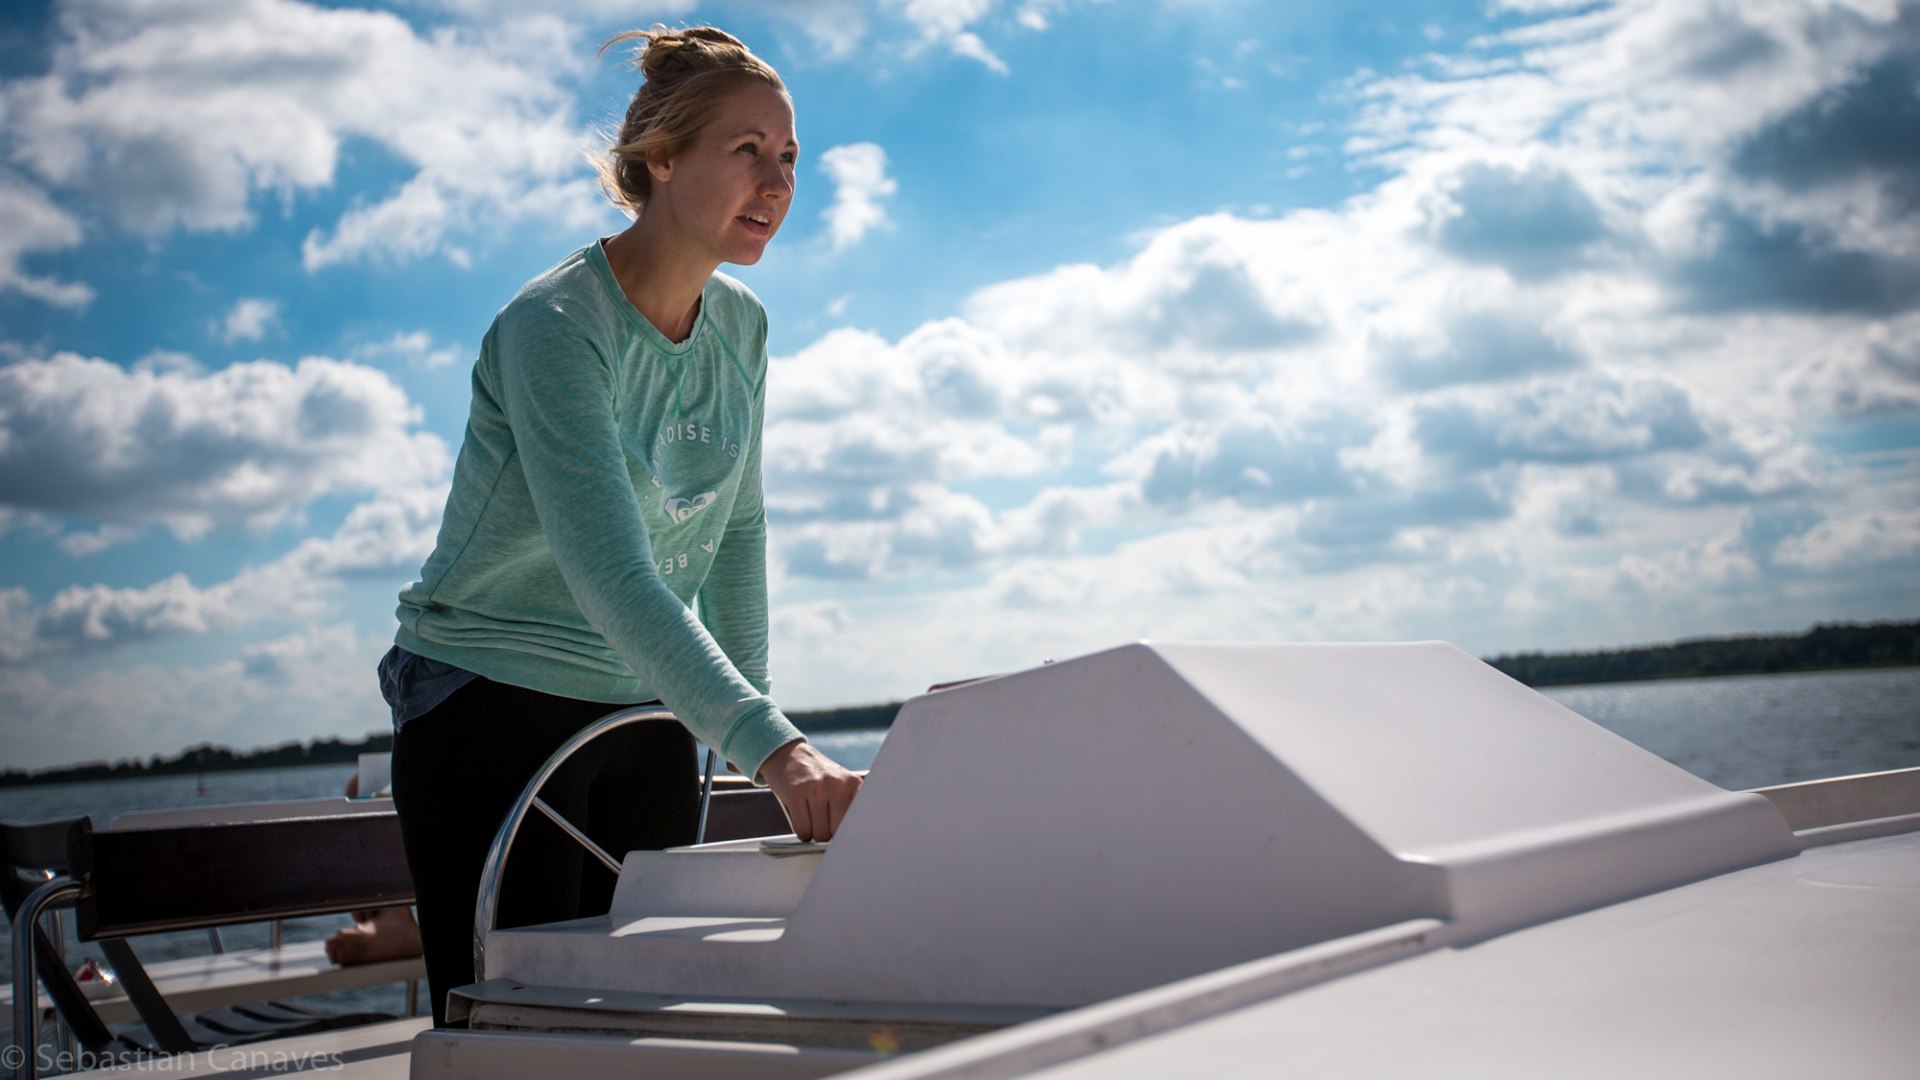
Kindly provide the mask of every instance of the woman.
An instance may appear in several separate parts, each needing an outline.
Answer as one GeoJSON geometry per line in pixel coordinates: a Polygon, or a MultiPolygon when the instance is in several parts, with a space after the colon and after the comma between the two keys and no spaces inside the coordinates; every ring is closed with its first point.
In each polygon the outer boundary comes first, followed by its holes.
{"type": "MultiPolygon", "coordinates": [[[[721,262],[755,264],[791,207],[798,150],[791,102],[778,75],[737,40],[715,28],[655,29],[612,39],[638,42],[642,82],[602,172],[608,193],[635,217],[625,232],[586,246],[525,286],[494,320],[475,366],[470,418],[435,550],[401,598],[396,645],[381,664],[382,688],[395,712],[394,790],[420,915],[436,1024],[444,1024],[446,991],[472,981],[472,922],[480,873],[493,833],[532,774],[572,733],[618,706],[661,699],[685,725],[644,724],[621,730],[610,758],[556,778],[569,816],[608,846],[657,847],[691,841],[697,801],[691,732],[776,793],[800,839],[831,839],[860,781],[809,745],[768,696],[765,542],[760,439],[766,358],[766,314],[749,290],[715,270],[721,262]]],[[[500,908],[502,926],[604,913],[612,880],[556,835],[555,843],[522,841],[500,908]]]]}

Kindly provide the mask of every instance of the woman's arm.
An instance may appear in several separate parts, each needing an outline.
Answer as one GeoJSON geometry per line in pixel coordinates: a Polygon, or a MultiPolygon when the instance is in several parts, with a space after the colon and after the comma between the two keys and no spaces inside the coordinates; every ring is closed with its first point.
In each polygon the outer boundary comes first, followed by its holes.
{"type": "Polygon", "coordinates": [[[541,308],[498,325],[492,388],[512,429],[515,449],[541,529],[573,600],[588,621],[697,736],[753,776],[772,753],[801,736],[766,694],[745,679],[704,626],[659,577],[617,426],[612,360],[575,320],[551,308],[541,308]]]}
{"type": "MultiPolygon", "coordinates": [[[[763,693],[768,691],[768,606],[766,560],[766,525],[761,471],[765,378],[755,387],[752,428],[733,512],[699,596],[700,616],[744,676],[763,693]]],[[[800,840],[832,838],[863,782],[803,740],[795,740],[774,751],[762,765],[761,776],[775,792],[800,840]]],[[[759,349],[758,372],[767,369],[764,347],[759,349]]]]}
{"type": "Polygon", "coordinates": [[[764,694],[770,691],[768,652],[769,625],[766,562],[766,529],[761,472],[761,445],[764,379],[754,395],[753,420],[732,513],[699,594],[699,615],[714,638],[747,681],[764,694]]]}

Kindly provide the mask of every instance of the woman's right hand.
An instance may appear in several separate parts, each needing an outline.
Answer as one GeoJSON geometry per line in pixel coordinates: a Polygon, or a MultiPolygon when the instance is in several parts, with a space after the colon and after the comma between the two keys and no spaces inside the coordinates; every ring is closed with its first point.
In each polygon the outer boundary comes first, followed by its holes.
{"type": "Polygon", "coordinates": [[[828,841],[835,835],[862,783],[861,777],[846,769],[803,740],[795,740],[779,748],[762,763],[759,772],[780,802],[798,839],[802,841],[828,841]]]}

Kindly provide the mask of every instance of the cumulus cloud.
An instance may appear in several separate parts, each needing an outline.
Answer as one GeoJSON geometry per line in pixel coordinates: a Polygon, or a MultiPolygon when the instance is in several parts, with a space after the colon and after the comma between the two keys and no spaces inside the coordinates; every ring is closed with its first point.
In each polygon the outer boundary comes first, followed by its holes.
{"type": "Polygon", "coordinates": [[[1920,412],[1920,315],[1909,315],[1900,319],[1867,324],[1859,333],[1837,339],[1825,338],[1809,350],[1804,362],[1790,377],[1796,399],[1817,405],[1838,418],[1893,417],[1920,412]]]}
{"type": "Polygon", "coordinates": [[[1431,239],[1443,249],[1463,259],[1499,264],[1522,277],[1545,276],[1577,266],[1586,247],[1606,234],[1599,209],[1576,180],[1562,170],[1539,166],[1526,170],[1475,161],[1441,184],[1427,223],[1431,239]]]}
{"type": "MultiPolygon", "coordinates": [[[[777,363],[768,433],[770,480],[792,577],[894,578],[1026,565],[1039,555],[1087,561],[1090,547],[1195,515],[1261,538],[1240,555],[1329,585],[1368,567],[1389,567],[1413,593],[1532,610],[1548,595],[1575,605],[1712,566],[1711,581],[1747,581],[1755,558],[1739,537],[1696,550],[1691,517],[1829,496],[1838,483],[1819,426],[1849,416],[1909,416],[1916,404],[1917,239],[1900,204],[1907,63],[1915,9],[1769,2],[1729,7],[1703,2],[1548,8],[1423,70],[1354,80],[1360,110],[1346,152],[1386,178],[1336,207],[1255,219],[1219,213],[1146,231],[1130,256],[1108,265],[1071,265],[978,289],[954,316],[892,340],[844,329],[777,363]],[[1789,164],[1828,114],[1842,119],[1831,168],[1789,164]],[[1608,570],[1555,576],[1556,561],[1608,570]]],[[[1063,561],[1001,599],[1070,595],[1063,561]]],[[[1215,580],[1183,559],[1188,584],[1215,580]]]]}
{"type": "MultiPolygon", "coordinates": [[[[1446,637],[1478,649],[1547,648],[1741,628],[1760,609],[1774,624],[1881,615],[1920,596],[1903,570],[1914,556],[1912,419],[1920,408],[1920,232],[1907,195],[1912,4],[1635,2],[1528,6],[1512,29],[1384,77],[1363,73],[1347,85],[1361,113],[1344,150],[1372,181],[1337,206],[1272,215],[1213,214],[1141,231],[1126,255],[981,287],[956,312],[895,337],[842,328],[771,364],[765,439],[775,581],[776,678],[801,698],[831,703],[849,682],[906,693],[926,684],[926,656],[953,657],[955,677],[1023,664],[1132,636],[1293,639],[1446,637]],[[1865,566],[1883,587],[1846,589],[1865,566]]],[[[110,483],[162,493],[71,546],[112,542],[115,530],[197,513],[203,525],[271,515],[231,489],[270,491],[261,507],[295,507],[318,491],[379,493],[334,534],[223,582],[77,587],[46,601],[0,593],[0,648],[31,656],[238,625],[269,587],[323,615],[343,580],[396,572],[429,545],[438,502],[420,465],[413,503],[337,460],[325,469],[237,421],[148,426],[121,456],[166,461],[172,444],[246,445],[247,485],[216,471],[177,483],[124,479],[107,451],[57,442],[7,411],[0,454],[78,452],[75,490],[105,506],[120,497],[110,483]]],[[[390,252],[446,250],[461,221],[451,186],[418,177],[315,243],[390,244],[390,252]]],[[[403,397],[366,366],[329,361],[311,374],[355,402],[388,464],[416,437],[403,397]]],[[[870,17],[935,27],[926,43],[959,52],[994,23],[992,4],[895,5],[870,17]]],[[[51,390],[50,361],[30,361],[0,403],[31,418],[67,414],[89,439],[120,437],[51,390]]],[[[875,147],[845,222],[849,245],[884,218],[887,166],[875,147]]],[[[158,360],[121,381],[172,381],[214,401],[236,398],[221,376],[158,360]]],[[[449,347],[402,333],[355,358],[432,365],[449,347]]],[[[31,515],[78,512],[45,496],[6,500],[21,528],[31,515]]],[[[275,173],[244,173],[242,188],[307,190],[275,173]]],[[[265,675],[296,661],[262,649],[244,665],[265,675]]],[[[134,403],[167,395],[89,376],[134,403]]],[[[306,408],[266,409],[287,429],[306,408]]],[[[1020,8],[1036,30],[1053,5],[1020,8]]]]}
{"type": "Polygon", "coordinates": [[[90,531],[68,532],[58,538],[57,543],[61,550],[74,557],[84,557],[96,554],[137,538],[142,530],[124,526],[106,525],[90,531]]]}
{"type": "Polygon", "coordinates": [[[47,71],[0,84],[0,119],[13,163],[55,188],[85,199],[125,227],[152,235],[174,229],[235,230],[253,223],[255,196],[311,194],[332,184],[346,146],[364,139],[399,162],[406,175],[387,196],[352,205],[331,228],[314,230],[303,248],[308,269],[372,258],[401,260],[439,252],[459,256],[458,238],[483,219],[489,228],[535,214],[581,225],[596,208],[578,151],[584,133],[555,74],[578,62],[579,44],[558,20],[530,15],[496,27],[447,29],[426,36],[391,13],[316,6],[292,0],[249,0],[237,5],[72,0],[61,9],[58,40],[47,71]]]}
{"type": "Polygon", "coordinates": [[[1378,370],[1391,382],[1404,389],[1423,390],[1452,384],[1497,381],[1531,374],[1576,369],[1583,363],[1577,350],[1556,339],[1549,330],[1522,310],[1460,308],[1445,314],[1418,336],[1398,336],[1389,332],[1378,335],[1370,343],[1378,370]]]}
{"type": "Polygon", "coordinates": [[[1710,207],[1691,228],[1706,239],[1672,265],[1671,276],[1692,306],[1709,311],[1788,309],[1817,314],[1890,315],[1920,307],[1920,254],[1886,253],[1848,244],[1829,223],[1770,220],[1722,204],[1710,207]]]}
{"type": "Polygon", "coordinates": [[[1843,519],[1823,521],[1803,533],[1783,539],[1773,550],[1773,558],[1778,564],[1815,570],[1831,570],[1845,566],[1880,565],[1896,562],[1911,562],[1920,557],[1920,510],[1882,508],[1862,512],[1843,519]]]}
{"type": "Polygon", "coordinates": [[[1312,497],[1352,492],[1358,482],[1343,453],[1369,443],[1374,436],[1373,419],[1363,414],[1328,407],[1295,417],[1267,416],[1247,417],[1213,425],[1182,425],[1157,433],[1111,463],[1108,471],[1133,477],[1146,504],[1179,509],[1227,498],[1250,506],[1298,503],[1312,497]]]}
{"type": "Polygon", "coordinates": [[[244,362],[214,372],[147,366],[130,370],[99,359],[66,353],[0,367],[0,504],[122,525],[158,522],[187,538],[222,524],[271,524],[323,494],[380,491],[440,478],[450,467],[449,451],[439,437],[417,430],[421,412],[385,373],[353,363],[312,356],[291,366],[271,361],[244,362]]]}
{"type": "Polygon", "coordinates": [[[279,301],[266,298],[250,297],[239,299],[228,312],[223,320],[222,331],[223,340],[229,344],[242,341],[259,342],[277,322],[281,305],[279,301]]]}
{"type": "Polygon", "coordinates": [[[182,747],[209,742],[247,749],[331,736],[377,731],[390,725],[371,667],[386,643],[343,623],[313,625],[293,634],[253,643],[235,657],[203,664],[140,664],[104,668],[83,679],[54,678],[37,665],[0,666],[0,710],[9,718],[10,766],[34,768],[76,761],[173,753],[182,747]]]}
{"type": "MultiPolygon", "coordinates": [[[[1910,139],[1887,138],[1888,131],[1920,125],[1920,18],[1912,6],[1901,6],[1891,33],[1895,42],[1887,54],[1867,64],[1740,138],[1730,162],[1739,174],[1800,192],[1864,181],[1879,189],[1895,212],[1920,213],[1920,151],[1910,139]]],[[[1756,61],[1771,60],[1784,48],[1778,39],[1755,33],[1749,38],[1756,61]]]]}
{"type": "Polygon", "coordinates": [[[855,245],[872,230],[889,224],[886,212],[880,201],[897,193],[898,183],[887,175],[887,157],[883,149],[875,143],[863,142],[831,147],[820,156],[820,167],[834,184],[833,202],[820,213],[828,228],[833,251],[840,251],[855,245]]]}
{"type": "Polygon", "coordinates": [[[214,634],[266,623],[311,619],[334,614],[333,596],[343,580],[368,577],[401,580],[416,571],[432,548],[446,495],[445,485],[423,485],[386,492],[353,508],[332,535],[306,538],[285,554],[265,564],[245,568],[226,580],[198,586],[181,572],[144,586],[75,585],[59,590],[43,606],[35,607],[22,589],[0,593],[0,659],[18,662],[55,654],[106,648],[160,637],[214,634]]]}
{"type": "MultiPolygon", "coordinates": [[[[84,307],[93,298],[93,290],[85,284],[29,273],[22,264],[33,253],[68,249],[79,245],[83,233],[78,220],[54,204],[47,194],[8,169],[0,168],[0,291],[12,290],[56,306],[73,308],[84,307]]],[[[0,109],[0,124],[5,112],[0,109]]]]}
{"type": "Polygon", "coordinates": [[[1580,464],[1698,446],[1707,438],[1685,389],[1669,381],[1645,377],[1624,383],[1603,376],[1542,383],[1489,394],[1459,395],[1415,407],[1416,435],[1429,453],[1449,457],[1468,468],[1484,468],[1506,461],[1541,461],[1580,464]]]}
{"type": "Polygon", "coordinates": [[[991,71],[1003,75],[1010,73],[1008,67],[971,28],[987,16],[995,6],[995,0],[886,0],[886,4],[919,32],[923,45],[945,47],[954,55],[976,61],[991,71]]]}
{"type": "MultiPolygon", "coordinates": [[[[1045,415],[1021,414],[1022,392],[1014,378],[1017,360],[1000,342],[955,319],[925,325],[894,345],[863,331],[836,330],[793,357],[776,359],[770,381],[765,463],[771,488],[790,493],[838,493],[867,503],[891,489],[922,481],[950,482],[988,477],[1033,475],[1050,464],[1057,435],[1045,415]]],[[[845,506],[824,509],[845,514],[845,506]]]]}
{"type": "Polygon", "coordinates": [[[460,346],[437,344],[427,330],[397,331],[382,341],[372,342],[356,347],[351,355],[361,362],[398,363],[434,370],[454,365],[470,358],[460,346]]]}
{"type": "Polygon", "coordinates": [[[1309,214],[1283,221],[1252,221],[1222,214],[1197,219],[1152,234],[1139,254],[1117,267],[1064,266],[1042,275],[983,288],[967,301],[969,320],[1021,343],[1084,356],[1100,348],[1138,356],[1143,345],[1190,375],[1234,378],[1247,372],[1250,357],[1309,344],[1323,336],[1332,315],[1325,309],[1326,291],[1315,284],[1359,255],[1337,256],[1329,220],[1309,214]],[[1334,266],[1313,262],[1323,252],[1334,266]]]}

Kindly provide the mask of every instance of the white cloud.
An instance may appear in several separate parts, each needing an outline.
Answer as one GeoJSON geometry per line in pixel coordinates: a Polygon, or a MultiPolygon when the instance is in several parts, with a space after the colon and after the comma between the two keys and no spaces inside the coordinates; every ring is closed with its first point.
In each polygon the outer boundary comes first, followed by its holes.
{"type": "Polygon", "coordinates": [[[83,197],[126,227],[154,235],[172,229],[235,230],[252,224],[257,194],[295,196],[327,188],[351,144],[362,139],[395,158],[406,174],[390,195],[351,207],[334,226],[309,235],[304,252],[308,269],[363,259],[409,259],[436,252],[458,255],[457,239],[484,221],[488,231],[529,215],[553,215],[578,226],[599,212],[579,153],[584,132],[556,75],[588,62],[566,26],[548,17],[525,17],[491,28],[453,28],[422,35],[391,13],[315,6],[291,0],[191,5],[74,0],[61,11],[60,36],[46,74],[18,77],[0,87],[0,120],[15,163],[54,187],[83,197]]]}
{"type": "Polygon", "coordinates": [[[1822,522],[1806,532],[1783,540],[1773,551],[1774,560],[1785,565],[1817,570],[1829,570],[1851,566],[1871,566],[1900,561],[1912,561],[1920,556],[1920,510],[1880,508],[1863,512],[1848,518],[1822,522]]]}
{"type": "Polygon", "coordinates": [[[389,377],[371,367],[314,356],[290,366],[268,360],[238,364],[213,372],[151,366],[130,371],[105,361],[64,353],[45,360],[28,360],[0,367],[0,504],[123,525],[158,522],[189,538],[223,524],[272,524],[324,494],[390,490],[440,478],[450,467],[450,454],[439,437],[417,430],[421,412],[389,377]]]}
{"type": "MultiPolygon", "coordinates": [[[[1898,198],[1920,175],[1898,134],[1917,24],[1875,4],[1560,3],[1548,0],[1521,29],[1385,78],[1363,74],[1348,87],[1364,111],[1347,149],[1357,177],[1384,176],[1335,207],[1248,218],[1222,213],[1154,227],[1111,263],[1071,265],[978,289],[956,313],[894,338],[843,328],[772,364],[765,439],[775,581],[775,675],[785,702],[809,704],[917,690],[933,677],[982,674],[1139,636],[1302,640],[1445,637],[1477,651],[1585,646],[1827,620],[1909,615],[1920,588],[1905,570],[1920,544],[1907,436],[1920,401],[1920,214],[1898,198]]],[[[68,468],[102,505],[124,498],[102,439],[185,462],[176,444],[227,446],[270,497],[256,507],[219,473],[152,485],[158,504],[62,541],[82,549],[147,520],[199,527],[288,513],[318,491],[379,493],[333,534],[222,582],[76,588],[45,603],[0,591],[0,647],[16,657],[252,623],[251,598],[277,591],[323,617],[346,577],[394,572],[430,544],[438,502],[423,455],[403,492],[366,478],[346,448],[324,468],[282,443],[203,419],[168,438],[126,436],[87,416],[88,395],[55,395],[52,362],[27,361],[0,399],[0,464],[23,445],[68,468]],[[12,419],[16,400],[60,421],[78,433],[68,444],[12,419]]],[[[449,250],[462,227],[460,191],[421,169],[392,202],[361,207],[313,243],[321,255],[449,250]]],[[[377,435],[384,463],[419,439],[404,396],[364,366],[326,362],[377,435]]],[[[218,374],[159,357],[134,374],[90,375],[118,418],[168,394],[122,386],[165,383],[217,401],[236,396],[218,374]]],[[[991,31],[1001,7],[969,2],[888,6],[881,14],[950,52],[991,31]]],[[[430,365],[451,351],[424,334],[397,334],[354,355],[430,365]]],[[[865,172],[866,209],[848,217],[849,245],[884,218],[885,157],[865,172]]],[[[67,511],[43,498],[0,507],[0,528],[67,511]]],[[[296,663],[298,644],[248,658],[262,672],[296,663]]],[[[242,189],[307,189],[262,167],[242,189]]],[[[467,26],[431,48],[477,40],[467,26]]],[[[839,40],[877,33],[861,21],[839,40]]]]}
{"type": "Polygon", "coordinates": [[[1804,362],[1789,376],[1796,401],[1842,419],[1902,415],[1920,411],[1920,311],[1885,321],[1870,322],[1859,333],[1835,338],[1823,334],[1807,343],[1804,362]]]}
{"type": "Polygon", "coordinates": [[[820,169],[828,175],[834,186],[833,202],[820,214],[828,226],[833,251],[842,251],[856,244],[871,231],[889,225],[886,210],[881,201],[897,193],[898,183],[887,175],[887,157],[884,150],[874,143],[863,142],[832,147],[820,156],[820,169]]]}
{"type": "Polygon", "coordinates": [[[398,362],[430,370],[435,370],[454,365],[471,357],[458,345],[437,345],[427,330],[397,331],[387,339],[358,346],[352,351],[354,359],[364,362],[398,362]]]}
{"type": "Polygon", "coordinates": [[[37,651],[34,635],[34,610],[31,596],[23,587],[0,588],[0,663],[13,663],[27,658],[37,651]]]}
{"type": "MultiPolygon", "coordinates": [[[[497,19],[514,17],[524,13],[526,6],[522,0],[419,0],[423,5],[471,18],[497,19]]],[[[569,0],[564,6],[568,12],[577,16],[619,16],[641,21],[635,13],[634,5],[628,0],[569,0]]],[[[697,0],[655,0],[649,4],[645,13],[650,18],[662,19],[691,12],[697,7],[697,0]]]]}
{"type": "Polygon", "coordinates": [[[280,561],[306,575],[333,577],[386,576],[406,578],[414,574],[433,549],[449,488],[443,482],[389,490],[351,509],[340,527],[327,538],[308,538],[280,561]]]}
{"type": "Polygon", "coordinates": [[[79,223],[73,216],[58,208],[46,194],[5,168],[0,168],[0,291],[13,290],[59,307],[83,308],[93,297],[93,289],[82,283],[64,281],[27,272],[22,265],[27,256],[37,252],[65,250],[79,245],[83,234],[79,223]]]}
{"type": "Polygon", "coordinates": [[[997,74],[1008,75],[1008,67],[971,28],[991,13],[995,5],[994,0],[885,0],[886,4],[919,31],[923,44],[945,47],[955,55],[974,60],[997,74]]]}
{"type": "MultiPolygon", "coordinates": [[[[1833,424],[1864,416],[1908,422],[1920,403],[1919,288],[1902,294],[1905,222],[1884,193],[1919,175],[1908,155],[1836,144],[1864,181],[1808,177],[1755,150],[1816,101],[1866,132],[1911,113],[1873,114],[1857,79],[1917,50],[1872,6],[1625,4],[1558,12],[1424,73],[1357,79],[1364,115],[1348,149],[1387,178],[1335,207],[1253,220],[1220,213],[1143,232],[1132,255],[1108,265],[1070,265],[976,290],[956,317],[929,323],[895,341],[844,329],[775,364],[767,456],[785,593],[811,604],[808,578],[891,581],[869,604],[847,583],[832,648],[858,652],[863,637],[980,659],[1012,654],[971,634],[991,624],[1052,655],[1047,633],[1095,646],[1125,632],[1240,637],[1444,636],[1487,647],[1550,647],[1744,628],[1757,611],[1779,620],[1899,615],[1916,592],[1852,587],[1846,551],[1881,560],[1905,557],[1903,450],[1867,470],[1833,448],[1833,424]],[[1828,523],[1759,545],[1744,523],[1790,510],[1828,523]],[[1790,565],[1800,575],[1789,590],[1761,568],[1790,565]],[[912,617],[894,615],[901,587],[913,590],[912,617]]],[[[810,640],[781,680],[856,677],[810,640]]]]}
{"type": "Polygon", "coordinates": [[[223,340],[229,344],[241,341],[256,342],[262,340],[270,328],[277,324],[281,305],[278,300],[256,297],[249,297],[238,300],[225,316],[222,327],[223,340]]]}
{"type": "Polygon", "coordinates": [[[199,665],[142,663],[101,669],[85,678],[58,678],[35,666],[0,666],[0,711],[9,718],[10,764],[28,769],[78,761],[170,754],[203,741],[250,749],[343,734],[354,737],[388,727],[391,719],[379,696],[372,666],[386,644],[345,624],[318,624],[286,637],[259,642],[246,648],[240,656],[199,665]]]}
{"type": "Polygon", "coordinates": [[[0,593],[0,658],[15,663],[51,654],[102,648],[159,637],[205,635],[258,625],[319,618],[335,613],[332,597],[343,580],[367,576],[403,581],[419,567],[433,547],[447,492],[445,485],[425,485],[389,491],[354,507],[332,535],[306,538],[281,557],[262,565],[244,568],[231,578],[200,587],[181,572],[145,586],[74,585],[61,589],[42,607],[34,607],[22,589],[0,593]]]}
{"type": "Polygon", "coordinates": [[[69,532],[59,537],[57,543],[62,551],[77,558],[96,554],[137,538],[140,534],[140,530],[124,526],[106,525],[90,531],[69,532]]]}
{"type": "Polygon", "coordinates": [[[221,631],[265,617],[270,612],[277,617],[313,616],[321,610],[312,594],[286,588],[289,583],[283,576],[247,570],[236,577],[206,589],[197,588],[180,572],[145,587],[113,588],[101,585],[67,587],[55,595],[35,620],[35,638],[48,648],[98,646],[117,641],[175,634],[204,634],[221,631]]]}

